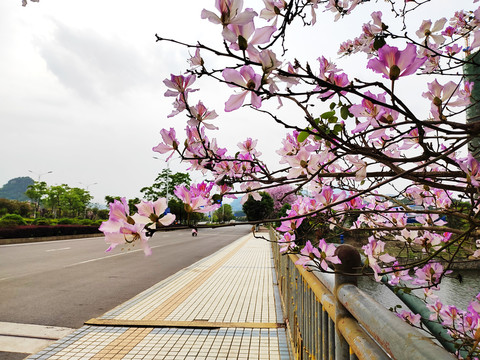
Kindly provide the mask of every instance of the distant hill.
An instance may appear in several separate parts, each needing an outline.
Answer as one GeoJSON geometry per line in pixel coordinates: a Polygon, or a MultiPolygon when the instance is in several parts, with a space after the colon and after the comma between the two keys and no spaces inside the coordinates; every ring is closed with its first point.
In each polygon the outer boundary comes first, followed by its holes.
{"type": "Polygon", "coordinates": [[[239,199],[235,199],[230,203],[233,212],[241,211],[243,210],[240,197],[239,199]]]}
{"type": "Polygon", "coordinates": [[[12,200],[25,201],[30,200],[25,194],[26,189],[27,191],[28,186],[34,184],[34,180],[29,177],[18,177],[8,181],[4,186],[0,188],[0,198],[3,198],[12,200]]]}
{"type": "Polygon", "coordinates": [[[245,213],[243,211],[243,207],[241,203],[241,198],[240,198],[233,200],[230,204],[232,208],[232,212],[233,212],[235,217],[239,218],[240,217],[244,217],[245,215],[245,213]]]}

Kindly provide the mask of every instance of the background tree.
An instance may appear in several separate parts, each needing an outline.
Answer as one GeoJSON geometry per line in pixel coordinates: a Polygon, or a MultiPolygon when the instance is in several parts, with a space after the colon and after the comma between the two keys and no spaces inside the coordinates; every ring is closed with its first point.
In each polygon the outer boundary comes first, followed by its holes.
{"type": "Polygon", "coordinates": [[[39,182],[35,181],[33,185],[28,186],[26,192],[25,190],[25,195],[33,201],[34,205],[34,218],[36,218],[38,212],[43,199],[46,197],[47,193],[47,186],[46,182],[39,182]]]}
{"type": "Polygon", "coordinates": [[[229,221],[234,219],[235,218],[233,212],[232,213],[232,208],[230,204],[223,204],[219,209],[214,212],[214,215],[220,223],[228,222],[229,221]]]}
{"type": "Polygon", "coordinates": [[[289,209],[290,204],[296,200],[295,188],[289,185],[284,185],[265,190],[271,196],[274,201],[274,207],[275,217],[279,218],[286,215],[286,210],[289,209]]]}
{"type": "Polygon", "coordinates": [[[10,199],[0,198],[0,216],[8,214],[16,214],[20,215],[24,217],[28,217],[31,213],[33,209],[32,208],[30,203],[25,201],[9,200],[10,199]]]}
{"type": "Polygon", "coordinates": [[[268,193],[264,192],[260,192],[261,200],[257,201],[250,195],[247,200],[243,205],[243,210],[247,217],[248,221],[253,221],[264,220],[268,219],[272,213],[274,209],[274,202],[272,197],[268,193]]]}
{"type": "Polygon", "coordinates": [[[48,187],[45,202],[50,208],[52,212],[53,217],[56,218],[61,215],[62,209],[62,205],[66,205],[66,200],[65,198],[69,188],[65,183],[61,185],[53,186],[48,187]]]}
{"type": "Polygon", "coordinates": [[[170,199],[174,196],[174,192],[175,186],[184,185],[190,185],[191,181],[190,175],[186,173],[173,173],[168,167],[167,169],[163,169],[161,173],[159,173],[154,182],[151,186],[145,187],[140,190],[146,200],[154,201],[161,197],[170,199]]]}
{"type": "Polygon", "coordinates": [[[63,197],[63,204],[66,210],[70,216],[75,217],[81,216],[84,217],[86,216],[86,210],[89,203],[92,198],[88,191],[84,189],[76,187],[72,188],[66,187],[65,189],[66,191],[63,197]]]}

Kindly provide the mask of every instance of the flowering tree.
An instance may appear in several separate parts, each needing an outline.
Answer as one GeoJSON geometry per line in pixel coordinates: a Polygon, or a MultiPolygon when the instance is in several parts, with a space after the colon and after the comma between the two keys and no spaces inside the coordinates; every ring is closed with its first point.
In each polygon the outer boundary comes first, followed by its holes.
{"type": "MultiPolygon", "coordinates": [[[[428,6],[438,6],[438,1],[416,0],[373,2],[366,0],[277,0],[249,1],[255,8],[244,8],[242,0],[216,0],[213,8],[204,9],[199,17],[217,26],[224,40],[217,45],[181,42],[156,35],[157,41],[175,43],[190,50],[189,67],[184,74],[172,74],[164,82],[167,88],[165,96],[173,98],[173,109],[169,117],[185,117],[186,133],[180,139],[173,128],[161,130],[161,143],[153,148],[168,159],[174,154],[211,178],[209,182],[178,188],[175,194],[184,201],[186,212],[207,212],[219,207],[223,198],[241,196],[243,203],[250,196],[258,200],[261,192],[288,185],[296,196],[285,218],[268,220],[280,223],[280,251],[300,253],[300,265],[316,264],[319,271],[330,271],[339,260],[327,234],[315,239],[299,239],[301,223],[318,220],[334,234],[361,234],[366,237],[362,248],[366,257],[365,272],[371,272],[378,281],[384,280],[397,287],[422,289],[433,318],[441,323],[456,342],[459,356],[478,357],[480,334],[480,293],[464,311],[442,303],[434,294],[455,264],[480,258],[479,228],[480,152],[478,141],[480,134],[473,77],[478,70],[476,51],[480,46],[480,8],[474,7],[477,0],[460,2],[466,7],[437,19],[418,20],[415,15],[428,13],[428,6]],[[224,101],[224,112],[250,111],[289,131],[277,149],[279,164],[266,164],[256,145],[258,140],[247,138],[232,149],[223,148],[214,136],[221,116],[207,105],[195,83],[200,76],[229,92],[224,101]],[[322,54],[322,37],[333,38],[327,23],[316,21],[321,12],[331,12],[332,20],[337,21],[370,6],[374,10],[353,40],[339,39],[338,55],[344,58],[357,57],[357,66],[363,72],[351,76],[322,54]],[[311,48],[318,60],[310,63],[288,52],[288,44],[303,37],[298,25],[316,30],[315,46],[311,48]],[[455,228],[445,221],[446,215],[457,220],[455,228]],[[420,88],[420,98],[410,94],[420,88]]],[[[115,203],[111,211],[112,220],[103,226],[113,247],[128,235],[144,244],[154,224],[173,222],[167,215],[161,219],[162,206],[142,203],[140,216],[126,214],[121,203],[115,203]]],[[[419,325],[419,316],[404,312],[400,316],[413,325],[419,325]]]]}
{"type": "MultiPolygon", "coordinates": [[[[377,3],[369,21],[359,30],[359,36],[338,44],[338,54],[345,57],[367,55],[363,73],[369,74],[363,78],[350,76],[319,52],[317,64],[308,63],[288,53],[288,43],[302,34],[290,30],[294,23],[317,27],[320,35],[328,31],[316,22],[319,11],[332,11],[335,22],[369,3],[361,0],[326,1],[314,0],[266,0],[255,2],[257,8],[243,8],[243,0],[215,0],[215,9],[204,9],[200,17],[217,25],[224,41],[216,47],[200,43],[185,43],[157,36],[157,40],[172,42],[195,50],[185,74],[173,74],[164,82],[168,89],[165,95],[174,98],[172,117],[182,115],[187,119],[185,140],[179,140],[173,130],[162,130],[163,141],[155,150],[170,156],[175,152],[194,169],[208,173],[217,188],[216,196],[239,195],[244,202],[249,195],[259,200],[259,192],[289,185],[296,197],[277,231],[281,233],[281,251],[300,253],[300,264],[316,264],[320,271],[331,271],[331,265],[340,262],[324,231],[321,238],[299,240],[301,222],[318,220],[329,227],[331,234],[364,234],[366,265],[378,281],[385,279],[393,286],[424,289],[424,298],[431,308],[433,317],[446,327],[464,355],[477,355],[480,333],[480,296],[473,300],[467,310],[452,309],[437,299],[434,291],[456,263],[480,257],[477,247],[479,204],[479,151],[474,142],[480,131],[480,123],[475,122],[476,98],[472,96],[473,82],[467,71],[468,66],[477,69],[474,51],[480,44],[480,10],[468,3],[469,9],[460,10],[440,19],[419,21],[411,34],[404,32],[413,15],[430,4],[429,0],[407,1],[399,5],[392,1],[385,1],[397,19],[385,21],[377,3]],[[221,147],[213,135],[218,114],[207,106],[194,84],[200,76],[233,89],[225,101],[224,112],[246,109],[271,118],[272,123],[290,130],[279,146],[279,166],[272,168],[263,159],[254,139],[248,138],[232,150],[221,147]],[[425,108],[419,109],[418,100],[409,96],[409,86],[421,86],[425,108]],[[212,54],[224,60],[222,67],[208,59],[212,54]],[[458,220],[454,228],[445,221],[445,215],[458,220]],[[466,124],[464,114],[468,108],[469,114],[466,124]],[[460,200],[464,206],[456,206],[460,200]]],[[[414,325],[418,324],[418,316],[403,311],[400,315],[414,325]]]]}

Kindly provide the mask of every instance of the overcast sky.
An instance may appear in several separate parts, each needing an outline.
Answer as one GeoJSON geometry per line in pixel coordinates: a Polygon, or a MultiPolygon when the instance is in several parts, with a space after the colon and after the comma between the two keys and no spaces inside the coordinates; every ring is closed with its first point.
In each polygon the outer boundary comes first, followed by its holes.
{"type": "MultiPolygon", "coordinates": [[[[181,138],[186,119],[181,115],[167,120],[173,98],[162,97],[166,89],[162,81],[172,73],[179,74],[187,68],[187,49],[155,41],[154,33],[192,43],[198,40],[215,46],[220,38],[219,27],[199,18],[202,8],[214,9],[214,1],[184,0],[180,1],[146,0],[129,1],[109,0],[45,0],[22,7],[21,0],[0,1],[0,119],[1,125],[0,158],[0,187],[13,177],[30,176],[35,180],[41,179],[51,185],[66,183],[72,187],[88,187],[96,202],[103,203],[105,195],[133,197],[140,196],[140,187],[151,185],[156,176],[166,165],[163,160],[154,159],[152,149],[160,140],[159,131],[163,128],[175,127],[181,138]]],[[[274,150],[280,147],[280,137],[284,132],[265,123],[260,126],[259,118],[238,114],[222,114],[223,105],[232,91],[226,86],[224,91],[217,88],[206,91],[203,99],[206,105],[221,115],[216,125],[223,128],[218,134],[221,146],[232,147],[247,137],[260,138],[259,149],[274,159],[274,150]]],[[[331,32],[296,39],[290,54],[301,51],[309,56],[312,62],[323,53],[334,59],[339,42],[360,34],[360,25],[369,18],[354,17],[332,25],[331,32]]],[[[173,160],[170,165],[174,172],[186,170],[173,160]]],[[[201,178],[199,174],[193,175],[194,181],[201,178]]]]}

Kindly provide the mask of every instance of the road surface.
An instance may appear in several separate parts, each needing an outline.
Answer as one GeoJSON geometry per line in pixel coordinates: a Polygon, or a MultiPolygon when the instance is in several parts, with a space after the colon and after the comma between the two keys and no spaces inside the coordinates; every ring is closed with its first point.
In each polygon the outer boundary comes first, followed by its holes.
{"type": "MultiPolygon", "coordinates": [[[[102,237],[0,246],[0,338],[2,334],[2,323],[30,324],[68,328],[80,328],[86,320],[99,316],[174,273],[223,247],[249,232],[250,226],[237,226],[217,229],[199,229],[198,237],[192,237],[189,230],[156,233],[149,242],[154,254],[146,258],[141,248],[122,251],[118,248],[109,253],[104,253],[107,247],[102,237]]],[[[0,358],[7,358],[5,354],[0,347],[0,358]]],[[[11,359],[20,359],[23,357],[11,357],[11,359]]]]}

